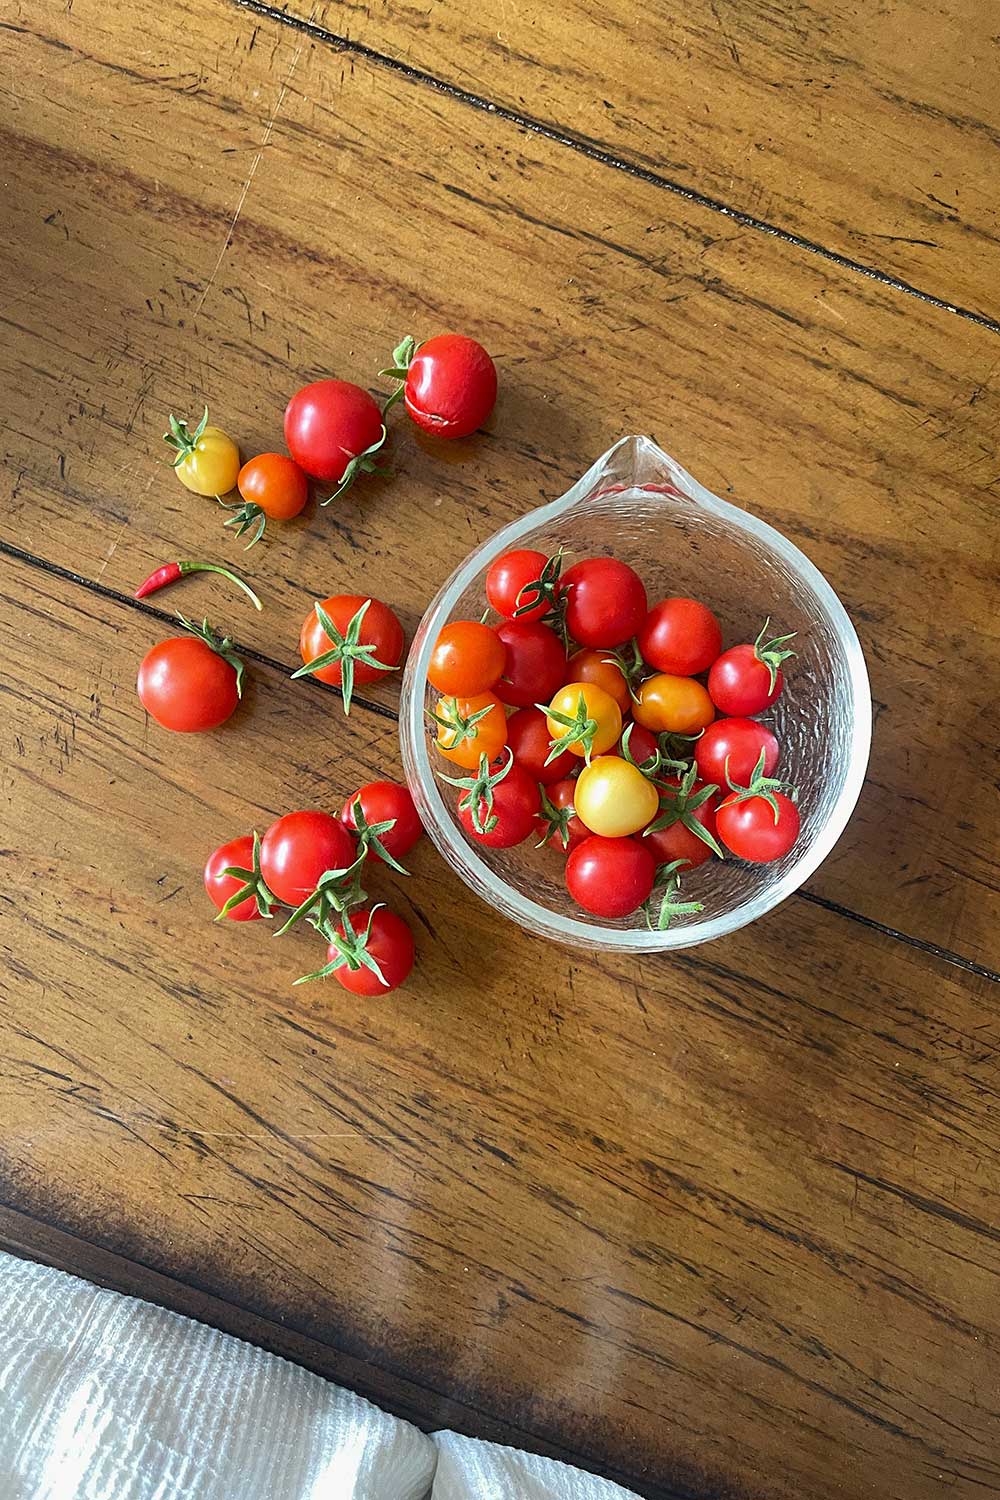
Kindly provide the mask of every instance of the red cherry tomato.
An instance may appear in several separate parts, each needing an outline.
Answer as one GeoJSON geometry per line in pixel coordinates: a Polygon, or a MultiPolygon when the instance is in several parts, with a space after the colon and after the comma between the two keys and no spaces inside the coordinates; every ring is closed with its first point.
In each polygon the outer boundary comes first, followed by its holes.
{"type": "Polygon", "coordinates": [[[261,840],[260,857],[261,874],[267,887],[282,904],[297,907],[314,891],[321,876],[328,870],[345,869],[351,865],[356,855],[354,840],[338,819],[325,812],[305,810],[287,814],[271,825],[261,840]]]}
{"type": "MultiPolygon", "coordinates": [[[[496,559],[488,570],[485,587],[488,601],[495,612],[511,620],[521,605],[521,592],[526,586],[539,580],[547,561],[546,555],[539,551],[523,549],[509,552],[496,559]]],[[[523,620],[539,620],[547,611],[550,603],[542,597],[538,603],[517,617],[523,620]]]]}
{"type": "MultiPolygon", "coordinates": [[[[423,828],[412,797],[407,787],[387,780],[367,783],[345,800],[340,819],[352,833],[357,833],[356,804],[360,800],[364,820],[369,826],[391,820],[395,825],[377,838],[392,859],[403,860],[422,836],[423,828]]],[[[368,858],[382,860],[376,849],[371,849],[368,858]]]]}
{"type": "Polygon", "coordinates": [[[518,619],[506,621],[497,627],[496,634],[505,648],[506,656],[503,674],[495,684],[494,690],[503,703],[516,707],[524,707],[542,702],[547,704],[564,681],[567,664],[566,652],[558,635],[547,626],[536,621],[518,619]]]}
{"type": "Polygon", "coordinates": [[[586,839],[592,836],[592,831],[586,827],[575,808],[576,781],[566,778],[542,788],[542,807],[537,819],[539,825],[547,834],[545,845],[564,855],[570,852],[586,839]]]}
{"type": "Polygon", "coordinates": [[[488,832],[478,833],[474,827],[471,806],[459,808],[459,816],[464,828],[473,840],[492,848],[509,848],[521,843],[536,829],[535,821],[541,806],[538,786],[524,770],[515,762],[493,788],[493,808],[488,814],[484,804],[480,804],[480,821],[486,823],[491,818],[496,818],[496,825],[488,832]]]}
{"type": "Polygon", "coordinates": [[[232,663],[197,635],[162,640],[148,652],[140,665],[137,682],[137,691],[144,708],[161,727],[178,732],[198,732],[215,728],[229,718],[240,701],[238,674],[232,663]]]}
{"type": "Polygon", "coordinates": [[[788,645],[795,633],[769,637],[770,620],[766,620],[754,643],[742,643],[731,648],[720,656],[714,664],[709,675],[708,686],[712,699],[723,714],[734,716],[750,716],[762,712],[776,700],[783,688],[782,662],[796,654],[788,645]]]}
{"type": "Polygon", "coordinates": [[[656,862],[645,841],[629,838],[606,838],[592,835],[577,846],[568,856],[566,868],[566,884],[571,897],[585,910],[596,916],[607,918],[623,917],[637,910],[649,897],[654,883],[656,862]]]}
{"type": "Polygon", "coordinates": [[[427,673],[429,682],[439,692],[448,696],[471,697],[486,693],[494,688],[505,668],[506,650],[497,632],[487,625],[474,621],[461,620],[451,622],[443,627],[435,643],[427,673]]]}
{"type": "Polygon", "coordinates": [[[430,339],[418,348],[410,361],[405,381],[404,400],[407,411],[416,424],[429,433],[448,439],[464,437],[476,431],[487,420],[495,404],[497,392],[497,375],[495,365],[486,350],[473,339],[457,334],[443,334],[430,339]]]}
{"type": "Polygon", "coordinates": [[[647,614],[647,599],[644,585],[633,569],[616,559],[600,557],[582,560],[562,575],[562,594],[567,598],[566,621],[570,635],[582,646],[610,648],[626,642],[638,632],[647,614]]]}
{"type": "Polygon", "coordinates": [[[382,414],[378,405],[366,391],[353,383],[328,378],[303,387],[289,400],[284,419],[285,441],[292,458],[306,473],[323,482],[337,484],[344,480],[350,465],[378,444],[383,432],[382,414]]]}
{"type": "MultiPolygon", "coordinates": [[[[235,839],[215,849],[206,862],[203,877],[205,889],[215,907],[221,911],[227,901],[240,889],[243,882],[237,878],[223,873],[229,866],[252,870],[254,840],[250,834],[235,839]]],[[[257,919],[261,916],[255,898],[251,895],[239,903],[227,913],[227,919],[239,922],[257,919]]]]}
{"type": "Polygon", "coordinates": [[[732,783],[743,787],[749,783],[763,750],[764,754],[763,775],[770,776],[779,761],[779,743],[770,729],[764,724],[745,718],[724,718],[713,721],[694,744],[694,756],[702,781],[714,783],[724,790],[732,783]]]}
{"type": "Polygon", "coordinates": [[[725,845],[739,858],[755,863],[768,863],[785,855],[796,842],[800,829],[800,817],[797,807],[786,795],[778,791],[770,791],[778,810],[777,814],[764,796],[739,797],[735,795],[726,798],[719,807],[717,815],[718,834],[725,845]]]}
{"type": "Polygon", "coordinates": [[[632,759],[640,767],[654,756],[659,748],[656,735],[638,723],[624,725],[622,736],[614,750],[608,753],[624,755],[623,743],[628,732],[628,749],[632,759]]]}
{"type": "Polygon", "coordinates": [[[690,868],[695,868],[712,858],[715,852],[689,825],[698,824],[715,840],[717,833],[717,813],[719,798],[713,793],[691,811],[687,806],[687,798],[691,798],[704,789],[705,782],[695,780],[688,788],[686,798],[681,790],[681,778],[671,777],[661,782],[662,790],[660,813],[654,823],[666,812],[682,813],[683,819],[679,816],[665,827],[643,834],[643,842],[649,846],[658,866],[684,858],[690,868]]]}
{"type": "Polygon", "coordinates": [[[670,597],[652,606],[637,634],[638,645],[645,661],[657,671],[684,677],[689,677],[708,670],[719,655],[722,647],[722,633],[718,620],[711,610],[696,600],[684,597],[670,597]]]}
{"type": "Polygon", "coordinates": [[[526,707],[514,713],[507,722],[507,743],[517,764],[538,784],[547,786],[568,776],[579,764],[577,757],[567,750],[545,765],[551,746],[546,715],[536,707],[526,707]]]}
{"type": "Polygon", "coordinates": [[[264,453],[250,460],[240,469],[237,484],[243,500],[255,506],[269,518],[280,520],[290,519],[302,511],[308,498],[308,479],[303,469],[289,457],[276,453],[264,453]]]}
{"type": "MultiPolygon", "coordinates": [[[[359,646],[369,646],[374,659],[387,667],[395,667],[400,662],[404,640],[402,626],[393,611],[381,601],[358,595],[336,595],[319,602],[340,634],[346,635],[352,619],[365,604],[370,602],[361,625],[359,646]]],[[[336,647],[336,643],[327,634],[313,607],[306,617],[300,630],[299,651],[305,666],[336,647]]],[[[385,677],[387,673],[357,657],[352,664],[353,686],[369,684],[385,677]]],[[[343,666],[341,660],[336,660],[310,674],[321,681],[343,687],[343,666]]]]}
{"type": "MultiPolygon", "coordinates": [[[[352,935],[351,944],[360,943],[378,966],[382,978],[362,961],[354,968],[343,962],[333,972],[333,977],[347,990],[354,994],[368,996],[383,996],[396,989],[405,982],[413,968],[415,953],[412,932],[403,919],[382,905],[372,912],[366,909],[351,910],[348,917],[352,935]]],[[[343,956],[337,944],[332,942],[328,949],[328,959],[333,963],[343,956]]],[[[344,937],[346,924],[343,920],[337,928],[338,935],[344,937]]]]}

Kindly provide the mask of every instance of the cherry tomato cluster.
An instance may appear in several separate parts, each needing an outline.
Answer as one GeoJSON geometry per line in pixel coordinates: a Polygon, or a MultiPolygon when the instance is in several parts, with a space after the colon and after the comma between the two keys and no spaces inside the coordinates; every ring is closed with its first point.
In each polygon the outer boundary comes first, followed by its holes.
{"type": "Polygon", "coordinates": [[[768,621],[755,640],[723,648],[722,629],[712,609],[696,599],[670,596],[651,605],[636,570],[612,557],[588,557],[564,569],[562,557],[525,549],[505,553],[490,566],[484,588],[497,624],[462,619],[446,625],[435,643],[428,671],[430,686],[440,695],[431,713],[439,755],[468,774],[441,776],[458,791],[458,815],[470,839],[492,848],[511,848],[531,838],[566,855],[565,884],[576,904],[595,916],[620,919],[644,907],[649,926],[663,929],[679,914],[701,911],[704,904],[681,899],[681,872],[729,855],[756,864],[778,859],[792,848],[801,829],[795,789],[773,776],[781,751],[773,731],[755,717],[772,706],[783,689],[782,663],[793,656],[789,635],[770,636],[768,621]]]}
{"type": "Polygon", "coordinates": [[[221,918],[239,922],[282,917],[277,936],[304,920],[313,925],[327,945],[326,964],[295,983],[332,976],[346,989],[362,995],[385,995],[405,982],[414,964],[414,941],[407,923],[383,903],[371,901],[361,884],[374,865],[384,864],[402,875],[408,874],[401,862],[419,840],[423,830],[409,791],[403,786],[386,780],[363,785],[345,801],[339,817],[320,810],[300,810],[280,816],[264,833],[241,836],[213,850],[204,868],[204,885],[221,918]]]}

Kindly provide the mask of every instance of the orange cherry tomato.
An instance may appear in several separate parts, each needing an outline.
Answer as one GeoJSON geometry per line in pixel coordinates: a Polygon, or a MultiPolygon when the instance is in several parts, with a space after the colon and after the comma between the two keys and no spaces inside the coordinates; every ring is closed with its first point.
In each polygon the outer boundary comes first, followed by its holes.
{"type": "Polygon", "coordinates": [[[627,681],[619,666],[611,659],[608,651],[595,648],[583,648],[570,657],[567,666],[567,676],[570,681],[592,683],[600,687],[614,699],[623,712],[630,706],[630,695],[627,681]]]}
{"type": "Polygon", "coordinates": [[[237,485],[243,500],[259,508],[267,517],[278,520],[290,519],[302,512],[308,497],[308,480],[303,470],[289,457],[276,453],[263,453],[246,462],[239,471],[237,485]]]}
{"type": "Polygon", "coordinates": [[[694,734],[705,728],[715,718],[715,710],[706,688],[694,679],[661,673],[646,679],[640,686],[637,699],[633,705],[633,715],[637,723],[655,733],[668,732],[680,734],[694,734]]]}
{"type": "Polygon", "coordinates": [[[490,764],[498,757],[507,741],[507,722],[503,707],[494,694],[486,693],[469,697],[446,696],[440,699],[435,708],[436,739],[437,748],[444,758],[465,769],[476,770],[484,752],[490,764]]]}
{"type": "Polygon", "coordinates": [[[602,755],[616,744],[621,732],[622,718],[619,705],[609,693],[593,683],[573,682],[561,687],[549,704],[547,712],[547,725],[551,741],[564,751],[589,760],[592,755],[602,755]]]}
{"type": "Polygon", "coordinates": [[[428,670],[428,680],[437,691],[445,695],[470,697],[489,692],[503,675],[506,658],[506,650],[496,631],[484,624],[474,621],[453,621],[442,629],[435,645],[428,670]]]}

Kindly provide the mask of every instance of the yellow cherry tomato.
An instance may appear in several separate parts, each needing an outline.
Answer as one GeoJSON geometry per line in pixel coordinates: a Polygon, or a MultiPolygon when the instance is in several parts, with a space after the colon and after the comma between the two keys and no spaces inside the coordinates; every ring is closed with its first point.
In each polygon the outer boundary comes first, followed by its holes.
{"type": "Polygon", "coordinates": [[[443,757],[464,769],[477,770],[483,752],[491,763],[499,756],[507,741],[507,723],[503,706],[494,694],[487,693],[465,698],[451,696],[438,699],[434,716],[437,727],[436,745],[443,757]]]}
{"type": "Polygon", "coordinates": [[[633,715],[637,723],[657,734],[664,731],[680,734],[694,734],[705,728],[715,717],[714,705],[705,687],[692,678],[659,673],[643,681],[633,706],[633,715]]]}
{"type": "Polygon", "coordinates": [[[201,496],[220,496],[229,492],[236,486],[241,466],[239,447],[221,429],[207,424],[208,411],[206,407],[203,417],[192,433],[187,423],[169,415],[169,431],[163,437],[175,452],[174,469],[182,484],[189,490],[201,496]]]}
{"type": "Polygon", "coordinates": [[[609,693],[595,683],[575,682],[563,686],[552,699],[547,710],[547,725],[550,739],[559,749],[589,760],[592,755],[601,755],[615,744],[620,736],[622,720],[620,706],[609,693]]]}
{"type": "Polygon", "coordinates": [[[574,806],[578,817],[593,833],[610,838],[629,836],[646,827],[657,815],[660,799],[655,785],[634,766],[619,756],[607,755],[597,757],[583,768],[575,785],[574,806]]]}

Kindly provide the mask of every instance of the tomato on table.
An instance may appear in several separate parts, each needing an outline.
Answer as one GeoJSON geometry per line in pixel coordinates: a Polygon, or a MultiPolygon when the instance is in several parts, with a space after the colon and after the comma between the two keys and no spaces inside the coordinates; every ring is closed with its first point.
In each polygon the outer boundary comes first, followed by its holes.
{"type": "Polygon", "coordinates": [[[240,456],[237,444],[220,428],[208,425],[208,407],[192,433],[187,423],[169,415],[169,429],[163,438],[175,452],[173,467],[181,483],[190,491],[202,496],[220,496],[234,489],[240,469],[240,456]]]}
{"type": "Polygon", "coordinates": [[[137,680],[137,692],[144,708],[159,725],[174,732],[202,732],[219,726],[231,716],[240,701],[244,668],[228,637],[217,638],[205,621],[200,627],[181,619],[192,634],[161,641],[148,652],[140,665],[137,680]]]}
{"type": "Polygon", "coordinates": [[[506,649],[496,630],[478,621],[460,620],[451,622],[442,628],[435,643],[427,671],[428,681],[438,692],[450,696],[475,696],[494,689],[505,668],[506,649]]]}
{"type": "Polygon", "coordinates": [[[763,774],[769,777],[776,767],[779,759],[779,743],[772,731],[765,724],[746,718],[719,718],[709,725],[694,746],[694,756],[701,778],[724,789],[731,784],[743,786],[748,783],[763,751],[763,774]]]}
{"type": "Polygon", "coordinates": [[[336,486],[330,500],[345,492],[360,474],[375,472],[376,466],[374,456],[385,443],[386,433],[381,410],[369,393],[353,383],[335,379],[325,379],[307,385],[294,394],[287,405],[284,418],[285,441],[292,459],[308,474],[318,480],[336,486]]]}
{"type": "Polygon", "coordinates": [[[329,871],[349,869],[356,857],[355,842],[343,824],[331,814],[316,810],[303,810],[287,814],[275,821],[265,832],[260,844],[260,870],[266,886],[282,904],[296,908],[316,890],[320,877],[329,871]]]}
{"type": "Polygon", "coordinates": [[[268,519],[285,520],[295,517],[303,510],[308,498],[308,479],[304,471],[290,458],[280,453],[265,453],[256,456],[243,465],[238,474],[237,484],[243,503],[235,508],[235,514],[224,523],[228,527],[235,527],[237,537],[252,529],[254,533],[248,548],[261,539],[268,519]]]}
{"type": "Polygon", "coordinates": [[[380,780],[365,784],[345,800],[340,816],[346,828],[356,836],[359,831],[358,803],[361,810],[361,827],[370,830],[382,829],[369,840],[368,858],[384,862],[386,854],[389,862],[400,861],[410,852],[422,835],[423,829],[413,798],[406,786],[387,780],[380,780]]]}
{"type": "Polygon", "coordinates": [[[604,838],[593,834],[571,851],[567,859],[565,878],[569,894],[583,909],[594,915],[608,919],[624,917],[637,910],[649,899],[654,883],[656,864],[653,854],[641,841],[631,838],[604,838]]]}
{"type": "Polygon", "coordinates": [[[291,675],[296,678],[307,675],[342,689],[345,713],[349,712],[355,687],[375,682],[386,672],[397,668],[402,654],[404,639],[402,627],[393,611],[379,600],[351,594],[330,596],[317,603],[305,618],[300,631],[299,648],[304,666],[291,675]]]}
{"type": "Polygon", "coordinates": [[[747,717],[762,712],[773,704],[782,692],[784,681],[780,663],[796,655],[786,644],[794,637],[794,633],[766,639],[770,621],[766,620],[755,642],[738,644],[720,655],[709,672],[708,689],[714,703],[722,714],[737,717],[747,717]]]}
{"type": "Polygon", "coordinates": [[[400,382],[384,408],[387,412],[401,395],[411,419],[426,432],[445,439],[461,438],[475,432],[487,420],[495,404],[498,385],[496,367],[483,346],[467,336],[449,333],[433,337],[418,346],[410,335],[403,339],[393,352],[393,366],[380,372],[400,382]]]}
{"type": "Polygon", "coordinates": [[[505,662],[502,675],[495,683],[494,690],[503,703],[520,708],[549,700],[564,681],[566,670],[566,651],[558,635],[541,622],[518,619],[506,621],[497,627],[496,634],[505,649],[505,662]]]}
{"type": "Polygon", "coordinates": [[[544,831],[543,840],[546,846],[566,855],[593,832],[580,819],[575,807],[576,781],[565,778],[548,785],[540,784],[541,809],[536,819],[544,831]]]}
{"type": "Polygon", "coordinates": [[[545,713],[535,707],[525,707],[512,714],[506,723],[507,743],[515,760],[535,782],[543,786],[549,785],[569,776],[578,764],[577,757],[567,751],[549,761],[550,739],[545,713]]]}
{"type": "Polygon", "coordinates": [[[622,837],[639,832],[656,818],[660,802],[658,788],[634,765],[617,755],[611,754],[596,757],[581,770],[576,786],[574,803],[578,816],[593,833],[609,838],[622,837]]]}
{"type": "Polygon", "coordinates": [[[545,596],[543,576],[551,561],[540,551],[529,549],[519,549],[503,554],[492,563],[487,573],[485,588],[488,602],[497,613],[508,619],[541,620],[551,606],[551,601],[545,596]],[[526,602],[528,595],[533,596],[537,593],[537,602],[533,604],[526,602]]]}
{"type": "Polygon", "coordinates": [[[415,952],[412,932],[403,919],[382,904],[369,908],[357,908],[345,913],[337,925],[327,951],[328,963],[321,969],[302,978],[296,983],[333,976],[346,991],[368,997],[385,995],[400,987],[410,975],[414,964],[415,952]]]}
{"type": "Polygon", "coordinates": [[[616,701],[623,713],[629,709],[631,700],[628,683],[620,666],[609,656],[609,651],[585,647],[571,655],[566,665],[567,681],[591,683],[600,687],[616,701]]]}
{"type": "Polygon", "coordinates": [[[436,746],[442,756],[457,766],[471,770],[478,766],[481,757],[484,753],[491,764],[507,743],[507,722],[503,707],[495,695],[487,693],[466,698],[450,696],[439,699],[432,717],[436,725],[436,746]]]}
{"type": "Polygon", "coordinates": [[[694,734],[703,729],[713,720],[715,713],[713,702],[705,688],[693,678],[660,673],[644,680],[640,685],[637,698],[633,704],[633,715],[637,723],[656,733],[667,732],[684,735],[694,734]]]}
{"type": "Polygon", "coordinates": [[[717,618],[708,607],[696,600],[685,597],[669,597],[652,606],[637,634],[638,646],[645,661],[657,671],[684,677],[691,677],[708,670],[722,650],[722,631],[717,618]]]}
{"type": "Polygon", "coordinates": [[[593,684],[576,682],[563,685],[552,698],[547,708],[547,721],[553,755],[567,751],[575,756],[588,760],[611,749],[618,740],[622,725],[621,711],[616,701],[603,689],[593,684]]]}
{"type": "Polygon", "coordinates": [[[613,558],[600,557],[581,560],[563,574],[561,584],[562,597],[566,599],[566,623],[569,633],[580,646],[610,648],[621,645],[637,634],[647,614],[646,590],[639,576],[631,567],[613,558]]]}
{"type": "MultiPolygon", "coordinates": [[[[254,863],[254,837],[246,834],[217,847],[209,856],[204,868],[203,879],[205,889],[212,903],[221,913],[227,902],[247,884],[246,880],[224,873],[231,868],[241,868],[252,874],[254,863]]],[[[225,913],[227,920],[242,922],[260,918],[264,914],[252,892],[225,913]]]]}

